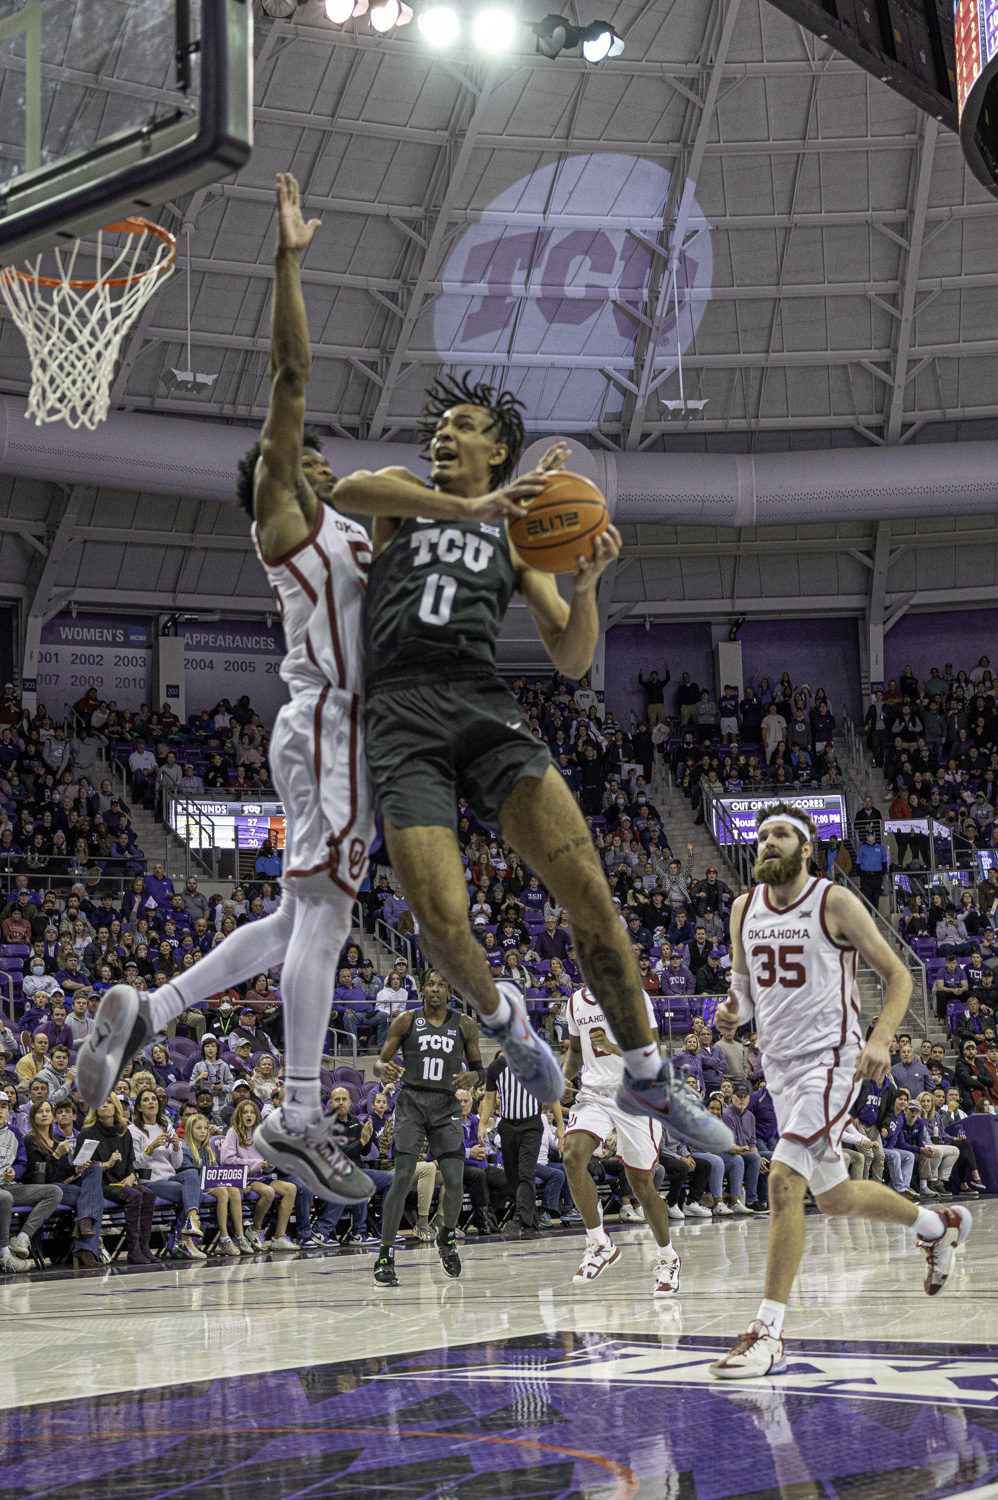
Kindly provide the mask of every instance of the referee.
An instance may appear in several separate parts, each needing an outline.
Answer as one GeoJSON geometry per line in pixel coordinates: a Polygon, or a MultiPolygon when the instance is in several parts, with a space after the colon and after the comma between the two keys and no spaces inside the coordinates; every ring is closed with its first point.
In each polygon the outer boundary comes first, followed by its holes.
{"type": "MultiPolygon", "coordinates": [[[[508,1193],[514,1201],[513,1212],[503,1228],[507,1239],[531,1239],[539,1237],[535,1182],[535,1175],[543,1133],[543,1123],[540,1104],[512,1074],[504,1055],[500,1050],[488,1068],[479,1121],[479,1142],[485,1144],[488,1129],[498,1109],[500,1119],[498,1129],[508,1193]]],[[[556,1102],[553,1107],[557,1126],[562,1125],[561,1104],[556,1102]]]]}

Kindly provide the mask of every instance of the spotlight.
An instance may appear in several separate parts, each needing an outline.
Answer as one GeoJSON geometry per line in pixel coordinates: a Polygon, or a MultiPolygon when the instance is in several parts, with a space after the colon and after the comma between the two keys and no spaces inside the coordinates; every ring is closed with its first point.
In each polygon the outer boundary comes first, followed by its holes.
{"type": "Polygon", "coordinates": [[[478,11],[474,19],[472,30],[475,43],[481,50],[493,53],[505,52],[511,49],[517,38],[518,20],[511,12],[500,8],[488,8],[478,11]]]}
{"type": "Polygon", "coordinates": [[[335,24],[341,25],[351,18],[354,8],[354,0],[325,0],[325,12],[329,20],[335,24]]]}
{"type": "Polygon", "coordinates": [[[413,13],[412,8],[401,0],[382,0],[382,3],[372,6],[369,13],[369,23],[378,33],[386,33],[396,26],[403,26],[411,21],[413,13]]]}
{"type": "Polygon", "coordinates": [[[578,47],[582,35],[581,31],[563,16],[549,13],[539,22],[531,23],[530,28],[536,36],[535,53],[553,60],[563,50],[578,47]]]}
{"type": "Polygon", "coordinates": [[[431,45],[442,47],[452,44],[458,38],[460,31],[460,21],[458,15],[448,5],[434,5],[420,13],[418,20],[419,29],[431,45]]]}
{"type": "Polygon", "coordinates": [[[624,49],[624,41],[614,30],[608,21],[598,20],[583,29],[581,33],[583,58],[594,66],[608,57],[612,58],[620,55],[624,49]]]}
{"type": "Polygon", "coordinates": [[[262,0],[262,8],[266,14],[276,19],[282,19],[293,15],[298,8],[306,3],[306,0],[262,0]]]}

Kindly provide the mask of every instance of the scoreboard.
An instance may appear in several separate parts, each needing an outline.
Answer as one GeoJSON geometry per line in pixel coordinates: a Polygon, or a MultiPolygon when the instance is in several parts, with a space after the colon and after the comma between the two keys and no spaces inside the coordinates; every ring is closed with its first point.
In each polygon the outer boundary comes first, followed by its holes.
{"type": "Polygon", "coordinates": [[[756,812],[774,805],[779,799],[806,813],[814,823],[820,838],[843,837],[845,822],[844,798],[839,794],[813,793],[793,793],[782,799],[771,797],[719,796],[712,805],[711,819],[713,832],[719,844],[742,843],[754,843],[757,839],[756,812]],[[726,817],[723,821],[718,809],[724,809],[726,817]]]}
{"type": "Polygon", "coordinates": [[[954,19],[957,65],[957,86],[961,139],[966,160],[977,178],[998,197],[998,0],[954,0],[954,19]]]}
{"type": "Polygon", "coordinates": [[[224,849],[257,850],[269,839],[274,849],[284,849],[286,821],[282,802],[245,803],[236,801],[211,801],[207,799],[181,799],[171,802],[170,826],[182,842],[194,849],[224,849]]]}

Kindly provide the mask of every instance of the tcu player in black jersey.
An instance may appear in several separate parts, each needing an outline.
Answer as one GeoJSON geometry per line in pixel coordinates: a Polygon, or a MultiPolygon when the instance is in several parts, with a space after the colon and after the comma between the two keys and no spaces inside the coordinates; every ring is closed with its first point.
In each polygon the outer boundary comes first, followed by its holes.
{"type": "Polygon", "coordinates": [[[393,1142],[395,1162],[394,1181],[383,1202],[381,1250],[373,1272],[376,1283],[387,1286],[398,1286],[394,1262],[394,1242],[425,1140],[443,1178],[442,1209],[443,1227],[438,1231],[437,1246],[445,1272],[454,1278],[462,1273],[455,1232],[463,1200],[464,1132],[456,1091],[484,1081],[478,1027],[473,1019],[452,1009],[450,987],[441,973],[427,968],[420,979],[421,1010],[403,1012],[394,1018],[374,1071],[387,1084],[403,1081],[396,1103],[393,1142]],[[393,1062],[401,1050],[402,1064],[393,1062]],[[468,1072],[461,1065],[467,1059],[468,1072]]]}
{"type": "MultiPolygon", "coordinates": [[[[561,597],[553,575],[528,567],[512,547],[505,523],[458,522],[441,526],[424,518],[404,520],[403,504],[428,493],[421,479],[403,469],[348,475],[333,492],[343,510],[379,508],[365,606],[367,754],[383,818],[388,853],[419,925],[420,942],[431,961],[480,1012],[486,1031],[498,1041],[516,1078],[542,1103],[559,1101],[564,1085],[559,1061],[529,1025],[522,995],[514,983],[495,979],[469,927],[467,890],[457,836],[457,801],[462,794],[486,824],[500,827],[504,837],[568,913],[585,980],[605,1010],[625,1060],[618,1104],[628,1113],[672,1117],[684,1137],[712,1149],[727,1149],[732,1135],[663,1063],[649,1028],[637,963],[619,921],[584,817],[544,745],[531,734],[518,703],[496,676],[494,647],[512,593],[520,591],[556,669],[574,680],[588,672],[599,633],[595,585],[620,549],[620,534],[611,526],[596,542],[592,561],[579,557],[569,604],[561,597]]],[[[565,445],[552,446],[536,471],[511,479],[525,437],[517,399],[465,381],[437,380],[427,396],[421,434],[430,456],[432,490],[469,499],[494,494],[519,502],[538,494],[568,456],[565,445]]]]}

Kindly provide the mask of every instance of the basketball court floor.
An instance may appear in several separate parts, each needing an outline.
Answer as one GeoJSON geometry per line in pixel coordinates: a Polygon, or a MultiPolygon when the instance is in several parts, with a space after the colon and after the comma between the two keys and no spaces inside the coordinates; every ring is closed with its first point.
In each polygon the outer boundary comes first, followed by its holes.
{"type": "Polygon", "coordinates": [[[847,1497],[851,1500],[998,1495],[998,1358],[995,1353],[998,1200],[984,1200],[948,1293],[933,1301],[922,1294],[923,1259],[903,1230],[809,1217],[805,1265],[787,1313],[789,1373],[763,1381],[713,1383],[705,1367],[743,1328],[759,1301],[768,1231],[766,1219],[680,1224],[675,1237],[684,1263],[679,1297],[658,1304],[649,1296],[654,1248],[646,1229],[613,1231],[625,1253],[604,1279],[585,1291],[571,1285],[584,1240],[571,1232],[528,1243],[466,1241],[462,1279],[447,1280],[432,1246],[399,1250],[400,1288],[386,1293],[372,1286],[370,1252],[325,1251],[277,1261],[23,1277],[0,1288],[7,1349],[2,1452],[3,1493],[10,1500],[192,1495],[261,1500],[338,1496],[483,1500],[522,1496],[537,1500],[714,1500],[723,1497],[847,1497]]]}

